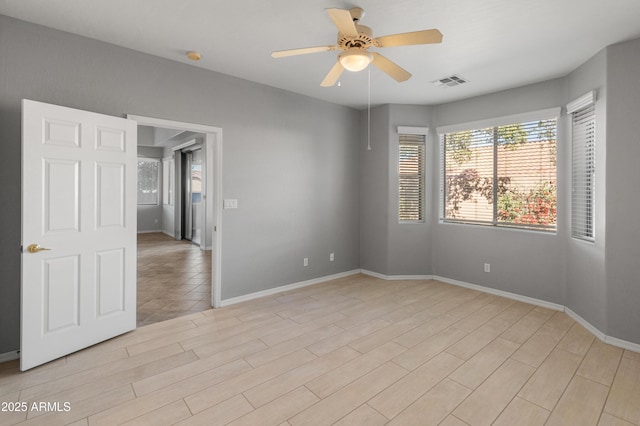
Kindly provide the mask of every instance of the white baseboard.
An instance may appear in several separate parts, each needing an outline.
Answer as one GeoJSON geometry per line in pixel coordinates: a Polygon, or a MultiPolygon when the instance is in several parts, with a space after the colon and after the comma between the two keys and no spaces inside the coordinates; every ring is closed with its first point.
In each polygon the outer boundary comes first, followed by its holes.
{"type": "Polygon", "coordinates": [[[434,275],[433,279],[447,283],[487,293],[496,295],[515,300],[563,312],[573,319],[600,340],[610,345],[640,353],[640,344],[623,340],[618,338],[607,335],[570,309],[563,305],[504,291],[478,285],[468,283],[434,275]]]}
{"type": "Polygon", "coordinates": [[[137,232],[138,234],[155,233],[159,233],[164,232],[160,229],[156,229],[158,230],[141,230],[143,231],[138,230],[137,232]]]}
{"type": "Polygon", "coordinates": [[[607,335],[570,309],[563,305],[514,293],[452,279],[435,275],[386,275],[367,270],[358,269],[346,272],[282,286],[221,301],[221,307],[283,292],[353,275],[360,273],[385,280],[433,280],[507,298],[565,313],[603,342],[621,348],[640,353],[640,344],[627,341],[607,335]]]}
{"type": "Polygon", "coordinates": [[[605,340],[607,336],[598,329],[588,322],[583,318],[570,309],[565,306],[564,312],[595,336],[602,341],[606,341],[605,340]]]}
{"type": "Polygon", "coordinates": [[[550,309],[558,311],[564,311],[565,307],[562,305],[538,299],[509,292],[478,285],[434,275],[433,279],[446,283],[491,294],[507,298],[550,309]]]}
{"type": "Polygon", "coordinates": [[[640,344],[616,338],[611,336],[605,335],[603,342],[620,348],[640,353],[640,344]]]}
{"type": "Polygon", "coordinates": [[[18,359],[20,358],[19,351],[14,351],[8,352],[6,353],[0,354],[0,363],[6,362],[18,359]]]}
{"type": "Polygon", "coordinates": [[[234,304],[255,299],[280,293],[324,282],[349,276],[357,274],[361,272],[359,269],[355,270],[344,272],[300,282],[277,287],[249,294],[231,298],[229,299],[221,300],[220,307],[228,306],[234,304]]]}
{"type": "Polygon", "coordinates": [[[166,235],[172,238],[175,238],[175,235],[165,230],[163,230],[159,231],[166,235]]]}
{"type": "Polygon", "coordinates": [[[361,270],[363,274],[386,280],[395,280],[416,279],[420,280],[431,279],[458,286],[511,299],[538,306],[558,311],[564,312],[600,340],[610,345],[636,352],[640,352],[640,344],[624,340],[607,335],[570,309],[563,305],[514,293],[456,280],[436,275],[432,276],[427,275],[421,276],[399,275],[389,276],[366,270],[361,270]]]}
{"type": "Polygon", "coordinates": [[[386,275],[371,271],[362,269],[360,273],[367,275],[386,280],[429,280],[433,279],[433,275],[386,275]]]}
{"type": "Polygon", "coordinates": [[[570,309],[565,306],[565,313],[603,342],[620,348],[625,349],[636,352],[640,352],[640,344],[635,343],[627,341],[610,336],[606,335],[579,315],[570,309]]]}

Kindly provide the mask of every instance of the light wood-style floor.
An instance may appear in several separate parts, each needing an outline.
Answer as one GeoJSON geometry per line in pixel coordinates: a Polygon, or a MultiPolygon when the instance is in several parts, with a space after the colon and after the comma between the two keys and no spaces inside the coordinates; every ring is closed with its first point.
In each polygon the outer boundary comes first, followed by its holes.
{"type": "Polygon", "coordinates": [[[211,251],[203,251],[196,245],[192,244],[188,241],[178,241],[162,233],[145,233],[138,234],[137,261],[137,325],[142,326],[209,309],[211,308],[211,251]]]}
{"type": "Polygon", "coordinates": [[[605,345],[563,313],[433,281],[384,281],[361,275],[353,276],[215,310],[209,310],[142,327],[132,332],[25,373],[17,372],[17,362],[0,364],[0,401],[55,402],[71,404],[68,412],[0,413],[0,424],[75,425],[278,425],[491,425],[640,425],[640,354],[605,345]]]}

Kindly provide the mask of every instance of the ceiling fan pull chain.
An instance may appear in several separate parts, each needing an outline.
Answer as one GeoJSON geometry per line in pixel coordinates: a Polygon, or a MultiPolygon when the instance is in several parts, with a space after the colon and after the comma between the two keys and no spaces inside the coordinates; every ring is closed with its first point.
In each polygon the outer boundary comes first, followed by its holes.
{"type": "Polygon", "coordinates": [[[371,119],[370,121],[371,113],[371,69],[369,66],[368,71],[368,107],[367,112],[368,116],[367,129],[368,133],[367,140],[367,150],[371,150],[370,137],[370,133],[371,119]]]}

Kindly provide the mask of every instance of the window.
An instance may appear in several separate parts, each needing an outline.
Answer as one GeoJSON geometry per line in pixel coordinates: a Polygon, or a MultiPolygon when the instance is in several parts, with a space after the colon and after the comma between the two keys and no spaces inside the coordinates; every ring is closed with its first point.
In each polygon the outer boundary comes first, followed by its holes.
{"type": "Polygon", "coordinates": [[[441,182],[442,204],[441,217],[443,221],[552,231],[556,231],[556,135],[558,108],[529,114],[507,117],[486,122],[457,126],[453,130],[439,129],[441,136],[441,182]]]}
{"type": "Polygon", "coordinates": [[[138,188],[138,205],[159,205],[159,166],[160,162],[156,159],[138,158],[137,182],[138,188]]]}
{"type": "Polygon", "coordinates": [[[569,104],[566,109],[572,116],[572,189],[571,212],[571,229],[572,237],[588,241],[594,241],[594,189],[595,167],[595,93],[591,92],[569,104]]]}
{"type": "MultiPolygon", "coordinates": [[[[399,198],[398,212],[400,222],[424,222],[425,200],[425,146],[426,130],[414,129],[423,134],[415,134],[403,133],[399,134],[399,160],[398,164],[399,198]]],[[[410,129],[400,128],[400,131],[413,131],[410,129]]]]}

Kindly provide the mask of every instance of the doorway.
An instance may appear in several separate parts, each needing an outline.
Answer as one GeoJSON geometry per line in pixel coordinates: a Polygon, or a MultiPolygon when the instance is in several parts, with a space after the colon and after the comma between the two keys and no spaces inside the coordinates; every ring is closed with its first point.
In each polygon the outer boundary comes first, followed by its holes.
{"type": "MultiPolygon", "coordinates": [[[[155,244],[161,246],[146,252],[157,254],[166,250],[167,259],[177,260],[182,257],[186,261],[182,265],[162,259],[154,265],[170,265],[172,271],[183,271],[183,276],[194,281],[189,284],[198,293],[204,294],[203,286],[207,286],[210,294],[208,305],[215,307],[220,307],[221,251],[221,229],[220,224],[222,204],[222,190],[221,177],[222,129],[209,126],[132,115],[128,115],[129,119],[137,121],[139,126],[146,126],[172,130],[186,135],[199,136],[199,141],[195,142],[187,141],[173,147],[174,153],[171,158],[163,158],[161,169],[165,172],[162,179],[166,182],[175,182],[174,186],[167,185],[163,190],[163,196],[174,201],[173,206],[162,205],[166,213],[172,213],[174,223],[178,224],[173,229],[152,235],[139,234],[140,248],[144,250],[155,244]],[[175,176],[185,176],[188,171],[188,179],[176,179],[175,176]],[[169,160],[173,161],[173,175],[169,172],[171,164],[169,160]],[[179,180],[185,183],[178,186],[179,180]],[[194,270],[203,267],[207,270],[194,270]],[[181,175],[183,169],[186,174],[181,175]]],[[[159,283],[183,278],[171,278],[166,268],[164,274],[159,272],[154,279],[159,283]]]]}
{"type": "Polygon", "coordinates": [[[161,232],[137,234],[137,327],[211,309],[211,250],[202,250],[188,240],[178,240],[161,232]]]}

